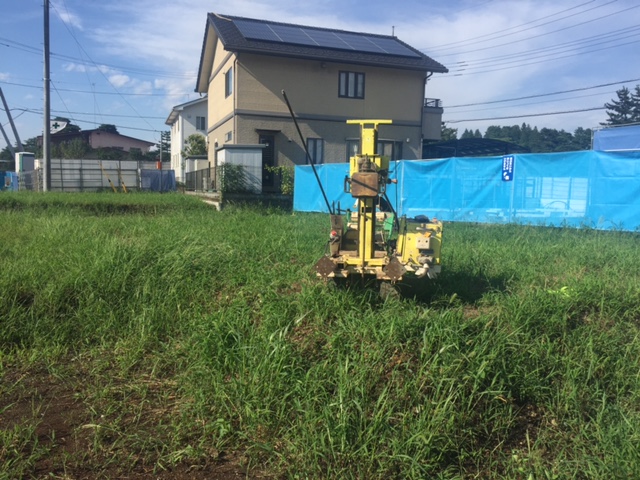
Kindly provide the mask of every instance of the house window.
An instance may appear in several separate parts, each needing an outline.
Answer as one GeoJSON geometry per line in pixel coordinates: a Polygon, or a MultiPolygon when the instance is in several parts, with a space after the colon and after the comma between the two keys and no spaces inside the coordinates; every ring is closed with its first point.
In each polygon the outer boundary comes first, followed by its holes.
{"type": "Polygon", "coordinates": [[[340,71],[339,74],[339,97],[363,99],[364,97],[364,86],[365,78],[364,73],[340,71]]]}
{"type": "Polygon", "coordinates": [[[233,136],[232,131],[230,131],[225,134],[225,142],[228,142],[232,140],[233,136]]]}
{"type": "MultiPolygon", "coordinates": [[[[387,156],[391,160],[398,160],[402,159],[403,152],[402,154],[403,143],[399,141],[382,140],[377,142],[376,153],[382,156],[387,156]]],[[[346,141],[346,161],[348,162],[352,156],[353,157],[360,153],[360,140],[350,139],[346,141]]]]}
{"type": "Polygon", "coordinates": [[[377,142],[377,154],[380,155],[389,157],[390,160],[398,160],[402,159],[402,151],[403,143],[400,141],[393,141],[383,140],[377,142]]]}
{"type": "Polygon", "coordinates": [[[307,138],[307,146],[311,159],[314,164],[320,164],[324,163],[324,140],[320,138],[307,138]]]}
{"type": "Polygon", "coordinates": [[[346,162],[349,162],[351,157],[353,157],[360,153],[360,140],[358,139],[356,140],[347,140],[346,143],[346,162]]]}
{"type": "Polygon", "coordinates": [[[226,97],[230,96],[233,92],[233,67],[230,67],[225,74],[225,97],[226,97]]]}
{"type": "Polygon", "coordinates": [[[196,129],[200,131],[205,131],[206,129],[206,117],[200,116],[196,116],[196,129]]]}

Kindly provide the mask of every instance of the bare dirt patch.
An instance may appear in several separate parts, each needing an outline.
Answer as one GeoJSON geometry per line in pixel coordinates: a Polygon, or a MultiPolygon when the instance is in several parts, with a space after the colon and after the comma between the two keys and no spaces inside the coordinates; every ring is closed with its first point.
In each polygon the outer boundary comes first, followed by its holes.
{"type": "MultiPolygon", "coordinates": [[[[0,430],[5,438],[11,439],[14,432],[25,432],[14,436],[22,441],[8,441],[0,446],[0,462],[9,478],[54,478],[77,479],[114,478],[206,479],[270,478],[257,472],[248,475],[241,456],[226,452],[210,451],[172,462],[165,461],[171,454],[161,447],[171,442],[169,436],[177,434],[169,426],[176,408],[167,408],[167,398],[174,402],[175,397],[165,391],[166,385],[144,389],[145,396],[122,393],[139,389],[118,382],[116,388],[107,388],[99,395],[87,391],[94,390],[96,378],[90,378],[81,366],[71,361],[63,366],[64,372],[53,374],[43,367],[31,367],[25,370],[7,365],[0,380],[0,430]],[[132,410],[137,412],[135,416],[130,415],[132,410]]],[[[135,383],[141,379],[130,379],[135,383]]]]}

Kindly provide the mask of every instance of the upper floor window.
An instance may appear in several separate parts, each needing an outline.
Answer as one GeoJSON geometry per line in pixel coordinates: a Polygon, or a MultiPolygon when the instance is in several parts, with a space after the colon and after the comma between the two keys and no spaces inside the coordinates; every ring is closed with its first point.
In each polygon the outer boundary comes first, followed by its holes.
{"type": "Polygon", "coordinates": [[[346,140],[346,162],[349,162],[351,157],[353,157],[360,153],[360,140],[358,139],[352,139],[350,140],[346,140]]]}
{"type": "Polygon", "coordinates": [[[196,116],[196,130],[203,131],[207,130],[206,129],[206,117],[200,116],[196,116]]]}
{"type": "Polygon", "coordinates": [[[364,95],[365,77],[364,73],[341,71],[339,74],[339,97],[354,98],[363,99],[364,95]]]}
{"type": "MultiPolygon", "coordinates": [[[[386,156],[391,160],[401,160],[403,155],[402,151],[403,145],[402,141],[382,140],[377,141],[376,153],[379,155],[386,156]]],[[[360,153],[360,149],[361,147],[359,139],[348,139],[346,142],[346,161],[349,162],[350,158],[355,156],[360,153]]]]}
{"type": "Polygon", "coordinates": [[[230,67],[225,74],[225,97],[226,97],[230,96],[233,92],[233,67],[230,67]]]}
{"type": "Polygon", "coordinates": [[[324,163],[324,140],[320,138],[307,138],[307,146],[311,159],[314,164],[320,164],[324,163]]]}

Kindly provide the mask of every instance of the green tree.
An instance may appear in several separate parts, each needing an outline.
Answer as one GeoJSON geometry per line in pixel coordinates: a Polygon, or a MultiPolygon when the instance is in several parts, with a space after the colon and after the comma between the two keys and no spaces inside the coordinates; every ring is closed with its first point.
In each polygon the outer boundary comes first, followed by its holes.
{"type": "Polygon", "coordinates": [[[632,109],[632,116],[633,122],[640,122],[640,84],[635,87],[634,91],[631,96],[633,104],[632,109]]]}
{"type": "Polygon", "coordinates": [[[592,141],[592,130],[579,127],[574,131],[573,138],[573,146],[572,150],[587,150],[591,149],[592,141]]]}
{"type": "Polygon", "coordinates": [[[474,134],[472,130],[466,129],[465,129],[460,138],[463,139],[465,139],[474,138],[474,134]]]}
{"type": "Polygon", "coordinates": [[[636,113],[638,109],[638,102],[636,101],[634,106],[634,99],[629,89],[626,86],[616,91],[618,99],[604,104],[607,109],[606,113],[609,118],[606,122],[600,124],[603,125],[620,125],[629,124],[640,120],[640,119],[634,117],[634,109],[636,113]]]}
{"type": "Polygon", "coordinates": [[[102,124],[96,129],[98,130],[110,133],[117,134],[119,133],[116,126],[112,124],[102,124]]]}
{"type": "Polygon", "coordinates": [[[87,153],[91,151],[91,148],[87,142],[79,137],[71,140],[57,144],[51,144],[51,158],[80,159],[84,158],[87,153]]]}
{"type": "Polygon", "coordinates": [[[441,141],[457,140],[457,135],[458,129],[447,127],[445,122],[442,122],[441,127],[441,141]]]}
{"type": "Polygon", "coordinates": [[[207,147],[206,138],[200,134],[196,133],[189,136],[185,141],[185,147],[182,153],[183,157],[187,157],[197,155],[207,155],[207,147]]]}

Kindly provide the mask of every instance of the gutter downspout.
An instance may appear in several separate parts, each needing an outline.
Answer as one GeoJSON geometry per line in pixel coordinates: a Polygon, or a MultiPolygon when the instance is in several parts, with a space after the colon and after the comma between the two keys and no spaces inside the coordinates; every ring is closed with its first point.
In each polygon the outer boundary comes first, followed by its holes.
{"type": "Polygon", "coordinates": [[[237,67],[238,65],[238,54],[236,53],[233,66],[234,71],[233,80],[233,110],[233,144],[238,144],[237,133],[237,100],[238,98],[237,91],[239,72],[237,67]]]}
{"type": "Polygon", "coordinates": [[[424,140],[423,128],[424,128],[425,105],[426,93],[426,89],[429,78],[434,74],[431,71],[424,79],[423,95],[422,102],[420,120],[420,134],[419,157],[422,157],[422,153],[424,140]]]}

